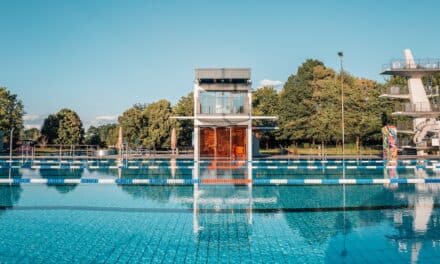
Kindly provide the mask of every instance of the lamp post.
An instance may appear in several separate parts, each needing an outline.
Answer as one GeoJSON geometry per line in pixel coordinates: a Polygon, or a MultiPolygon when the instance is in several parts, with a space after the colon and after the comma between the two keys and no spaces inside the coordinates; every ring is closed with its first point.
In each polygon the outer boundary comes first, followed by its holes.
{"type": "Polygon", "coordinates": [[[342,154],[344,160],[345,152],[345,129],[344,110],[344,89],[343,70],[343,52],[341,51],[337,53],[340,60],[340,65],[341,85],[341,120],[342,140],[342,154]]]}
{"type": "Polygon", "coordinates": [[[10,135],[10,143],[9,152],[10,150],[9,156],[10,166],[12,166],[12,156],[13,140],[13,134],[14,128],[11,128],[10,135]]]}

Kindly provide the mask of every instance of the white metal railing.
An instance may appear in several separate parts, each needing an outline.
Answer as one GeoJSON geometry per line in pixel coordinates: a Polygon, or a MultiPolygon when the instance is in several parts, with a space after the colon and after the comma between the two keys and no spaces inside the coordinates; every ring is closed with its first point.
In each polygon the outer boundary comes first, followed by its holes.
{"type": "MultiPolygon", "coordinates": [[[[408,86],[402,85],[403,86],[397,85],[393,85],[395,86],[392,86],[385,88],[384,93],[390,95],[409,95],[409,90],[408,86]]],[[[437,86],[425,86],[425,91],[428,96],[438,96],[439,94],[439,87],[437,86]]]]}
{"type": "Polygon", "coordinates": [[[439,106],[435,104],[432,104],[428,102],[421,102],[419,103],[404,103],[396,104],[396,111],[399,112],[428,112],[439,111],[439,106]]]}
{"type": "Polygon", "coordinates": [[[440,70],[440,58],[428,58],[426,59],[417,59],[412,62],[412,61],[405,60],[405,59],[393,60],[389,63],[385,64],[382,66],[382,70],[394,70],[415,69],[420,69],[418,70],[425,69],[436,70],[440,70]]]}

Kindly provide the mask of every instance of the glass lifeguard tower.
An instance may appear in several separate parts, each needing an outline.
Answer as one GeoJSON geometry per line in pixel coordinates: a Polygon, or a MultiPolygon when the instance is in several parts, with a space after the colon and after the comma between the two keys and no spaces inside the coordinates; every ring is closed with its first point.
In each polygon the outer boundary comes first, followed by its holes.
{"type": "Polygon", "coordinates": [[[253,129],[259,129],[252,126],[252,121],[257,119],[278,120],[276,116],[252,116],[252,94],[251,69],[247,68],[202,68],[195,70],[194,99],[194,116],[190,117],[175,117],[178,119],[192,119],[194,122],[193,144],[194,148],[194,159],[197,163],[200,159],[225,160],[233,160],[252,161],[253,155],[257,153],[258,142],[254,142],[253,129]]]}

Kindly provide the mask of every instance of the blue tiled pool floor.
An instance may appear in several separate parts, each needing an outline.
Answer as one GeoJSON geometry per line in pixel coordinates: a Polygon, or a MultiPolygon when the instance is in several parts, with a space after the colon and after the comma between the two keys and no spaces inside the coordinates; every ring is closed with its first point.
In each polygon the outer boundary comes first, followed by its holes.
{"type": "MultiPolygon", "coordinates": [[[[332,263],[336,262],[357,263],[403,263],[417,257],[417,262],[431,263],[440,257],[439,228],[431,226],[423,233],[409,233],[405,222],[398,226],[393,221],[395,215],[411,218],[411,213],[404,210],[386,210],[355,212],[295,213],[223,213],[192,213],[188,210],[184,213],[168,212],[158,213],[101,211],[13,209],[1,212],[0,221],[0,261],[10,263],[59,263],[63,262],[136,263],[308,263],[332,263]]],[[[436,210],[431,214],[434,219],[440,219],[440,212],[436,210]]]]}

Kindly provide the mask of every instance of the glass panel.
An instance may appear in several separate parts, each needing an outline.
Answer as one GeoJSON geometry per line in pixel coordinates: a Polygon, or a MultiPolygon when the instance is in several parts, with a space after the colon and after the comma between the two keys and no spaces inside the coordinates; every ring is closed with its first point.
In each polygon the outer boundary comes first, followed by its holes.
{"type": "Polygon", "coordinates": [[[244,127],[234,127],[232,128],[231,137],[232,145],[231,149],[232,153],[232,158],[235,159],[246,159],[246,128],[244,127]]]}
{"type": "Polygon", "coordinates": [[[200,93],[200,113],[205,114],[241,114],[246,113],[246,99],[247,93],[239,92],[218,92],[204,92],[200,93]]]}
{"type": "Polygon", "coordinates": [[[241,114],[244,113],[245,102],[245,98],[246,94],[242,93],[238,94],[234,94],[233,97],[233,113],[237,114],[241,114]]]}
{"type": "Polygon", "coordinates": [[[207,158],[224,158],[238,160],[245,160],[246,158],[247,149],[246,144],[247,144],[246,135],[246,127],[228,127],[210,128],[204,127],[200,129],[200,156],[207,158]]]}
{"type": "Polygon", "coordinates": [[[200,128],[200,156],[203,157],[214,157],[215,149],[215,130],[212,128],[200,128]]]}
{"type": "Polygon", "coordinates": [[[230,128],[216,128],[217,140],[217,155],[215,155],[219,158],[230,158],[231,138],[230,128]]]}

